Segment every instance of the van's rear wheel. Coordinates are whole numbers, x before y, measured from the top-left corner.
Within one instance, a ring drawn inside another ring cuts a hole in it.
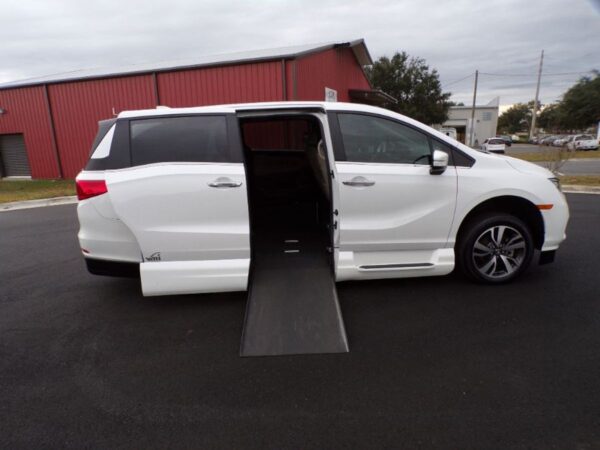
[[[526,224],[514,216],[495,213],[480,216],[470,221],[459,237],[457,244],[457,263],[460,270],[473,280],[490,284],[504,283],[513,280],[524,272],[531,262],[534,251],[532,235]]]

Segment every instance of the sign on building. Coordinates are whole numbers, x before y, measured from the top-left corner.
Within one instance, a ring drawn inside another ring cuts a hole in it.
[[[337,92],[336,90],[325,87],[325,101],[330,102],[337,102]]]

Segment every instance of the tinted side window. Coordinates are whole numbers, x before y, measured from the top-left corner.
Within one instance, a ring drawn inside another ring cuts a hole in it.
[[[421,164],[429,165],[431,152],[428,139],[426,135],[416,130],[395,121],[367,115],[339,113],[338,118],[347,161],[360,162],[395,163]]]
[[[443,151],[449,155],[449,165],[464,167],[472,167],[474,163],[474,160],[459,150],[452,146],[432,138],[431,141],[433,150],[439,150]]]
[[[98,158],[90,158],[85,166],[85,170],[96,171],[108,170],[125,168],[131,166],[129,143],[129,126],[127,120],[117,119],[119,120],[112,120],[100,123],[100,129],[97,138],[98,143],[102,141],[106,136],[107,131],[114,125],[114,134],[110,143],[110,149],[106,148],[108,155]],[[94,146],[94,150],[98,147]]]
[[[229,158],[227,140],[227,129],[225,116],[190,116],[186,117],[167,117],[130,120],[130,133],[132,165],[141,165],[159,162],[227,162]]]

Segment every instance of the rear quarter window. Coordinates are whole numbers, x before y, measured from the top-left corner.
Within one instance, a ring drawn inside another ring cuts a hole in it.
[[[89,155],[92,156],[96,150],[100,143],[108,132],[116,123],[116,119],[111,119],[107,120],[103,120],[98,122],[98,130],[93,142]]]
[[[165,117],[130,120],[130,136],[132,165],[141,165],[164,162],[227,162],[229,159],[226,116],[206,116]]]

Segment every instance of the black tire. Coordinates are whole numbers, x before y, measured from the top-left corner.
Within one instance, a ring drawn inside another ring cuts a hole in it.
[[[486,213],[469,220],[463,227],[457,241],[455,249],[457,266],[461,272],[469,278],[477,282],[489,284],[500,284],[510,282],[525,272],[531,262],[534,252],[534,248],[532,235],[527,225],[515,216],[502,213]]]

